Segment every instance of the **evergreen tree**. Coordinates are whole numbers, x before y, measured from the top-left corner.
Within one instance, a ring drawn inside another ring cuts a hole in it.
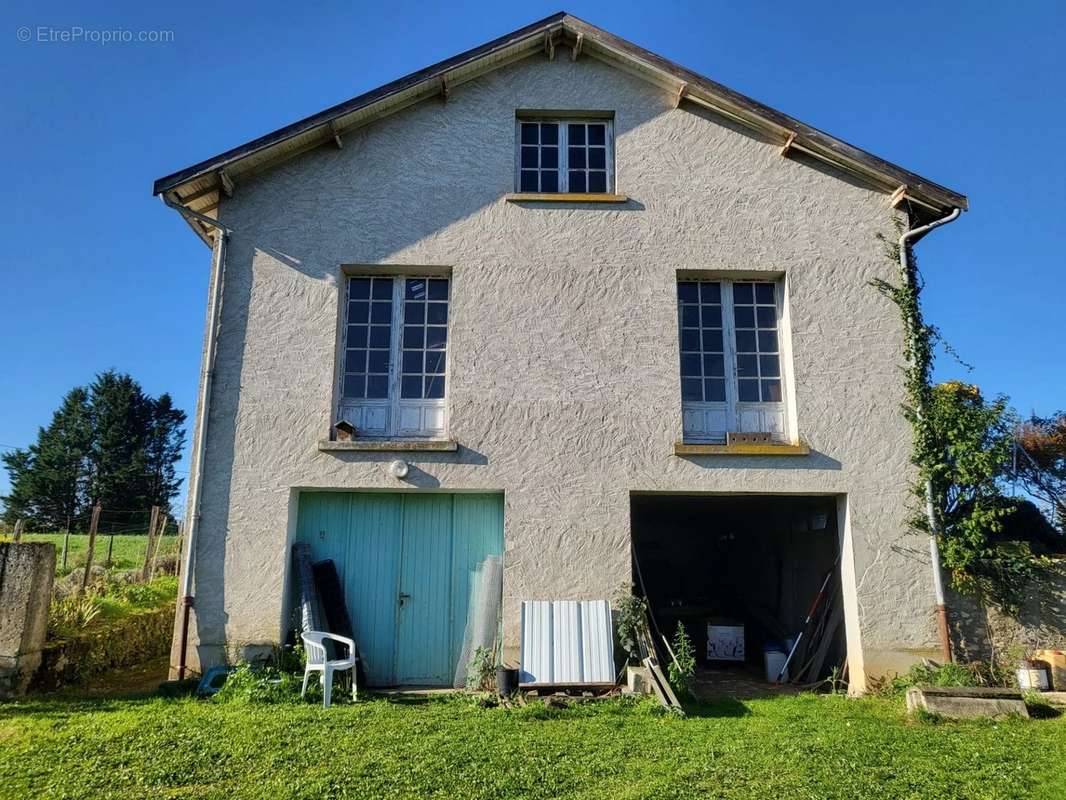
[[[168,510],[171,499],[177,495],[182,481],[175,474],[175,464],[180,458],[184,444],[185,430],[183,426],[186,416],[184,412],[174,407],[170,395],[165,393],[152,402],[151,412],[144,450],[146,461],[146,494],[150,505],[158,505]]]
[[[128,375],[110,371],[99,374],[89,388],[76,387],[67,394],[48,427],[40,429],[35,444],[3,454],[2,460],[9,473],[11,491],[4,499],[4,520],[10,524],[20,517],[41,527],[61,528],[69,518],[83,517],[99,501],[105,509],[142,510],[157,504],[169,512],[170,501],[177,495],[182,481],[174,472],[183,445],[185,413],[175,408],[168,393],[155,399],[145,394],[139,384]]]
[[[37,442],[25,450],[16,450],[3,458],[10,475],[12,493],[5,500],[5,520],[10,523],[21,516],[41,526],[61,527],[84,510],[86,484],[88,477],[88,456],[92,435],[87,392],[81,387],[72,390],[66,395],[48,427],[39,429]]]
[[[65,526],[67,519],[76,517],[85,510],[85,489],[88,478],[88,458],[92,437],[92,431],[87,392],[79,387],[68,392],[48,428],[40,430],[37,443],[32,447],[34,468],[33,489],[36,507],[35,516],[38,522],[56,527]]]
[[[151,505],[145,492],[147,465],[144,448],[151,417],[151,399],[145,396],[139,384],[126,374],[119,374],[112,370],[99,375],[89,388],[92,409],[93,445],[91,449],[92,477],[89,489],[90,501],[113,509],[140,509]]]
[[[29,449],[20,448],[6,453],[0,456],[8,473],[11,486],[10,494],[3,498],[5,504],[4,521],[9,526],[14,524],[20,518],[36,521],[33,516],[31,480],[33,463],[32,454]]]

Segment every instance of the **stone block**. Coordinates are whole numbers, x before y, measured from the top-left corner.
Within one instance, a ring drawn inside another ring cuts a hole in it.
[[[41,660],[41,652],[45,642],[55,567],[55,546],[50,543],[24,543],[0,542],[0,697],[15,697],[24,694]]]
[[[643,667],[627,666],[627,692],[633,694],[653,694],[652,681],[650,671],[647,667]]]
[[[992,688],[948,687],[919,686],[908,689],[906,697],[908,712],[914,713],[919,709],[949,719],[1023,717],[1030,717],[1019,690]]]

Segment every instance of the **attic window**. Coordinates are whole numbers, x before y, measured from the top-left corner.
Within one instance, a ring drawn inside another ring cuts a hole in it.
[[[516,190],[523,193],[607,194],[613,191],[613,126],[611,120],[603,119],[518,119],[517,124],[517,139]]]

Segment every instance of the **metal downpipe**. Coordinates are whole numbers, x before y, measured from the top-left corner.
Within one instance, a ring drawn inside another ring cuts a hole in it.
[[[162,198],[165,204],[187,217],[192,217],[219,230],[214,249],[211,272],[207,320],[197,411],[190,475],[190,490],[187,508],[187,523],[179,602],[181,609],[180,637],[177,679],[184,679],[187,667],[188,636],[191,612],[193,605],[192,579],[197,537],[201,512],[203,466],[206,443],[209,409],[225,274],[226,248],[230,231],[217,221],[170,201],[164,194]]]
[[[945,663],[953,661],[939,551],[937,536],[939,532],[938,521],[933,501],[933,490],[931,481],[927,480],[925,486],[925,512],[930,532],[929,539],[929,548],[942,659]],[[933,229],[952,222],[960,216],[962,210],[956,207],[947,216],[920,227],[904,232],[899,239],[899,258],[901,273],[904,281],[910,284],[910,246]],[[917,320],[912,318],[907,321],[908,335],[912,340],[917,334]],[[924,408],[919,407],[914,410],[920,420],[925,412]]]

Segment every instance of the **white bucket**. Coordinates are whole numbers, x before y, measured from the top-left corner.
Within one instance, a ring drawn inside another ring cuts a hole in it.
[[[1020,689],[1027,690],[1047,691],[1049,687],[1048,675],[1046,670],[1042,668],[1020,668],[1015,672]]]
[[[787,654],[778,650],[768,650],[764,652],[764,662],[766,673],[767,682],[776,682],[778,676],[785,664],[787,658]],[[789,681],[787,669],[781,679],[783,683]]]

